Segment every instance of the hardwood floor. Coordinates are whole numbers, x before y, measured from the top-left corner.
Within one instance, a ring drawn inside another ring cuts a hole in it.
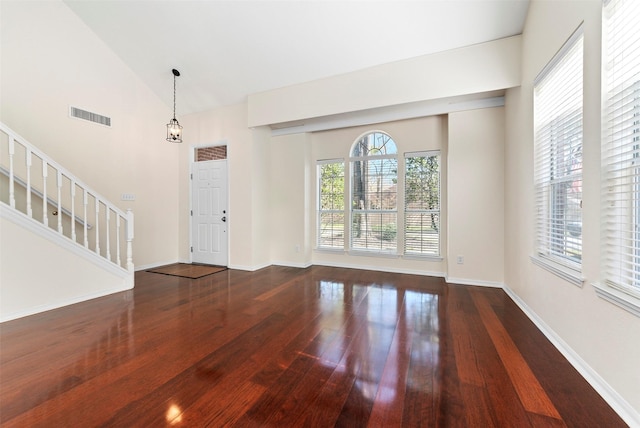
[[[307,269],[271,267],[255,272],[229,270],[196,280],[138,271],[134,290],[0,324],[0,421],[3,427],[72,427],[79,426],[156,427],[160,426],[321,427],[341,426],[402,427],[617,427],[626,425],[545,338],[502,290],[451,285],[438,278],[314,266]]]

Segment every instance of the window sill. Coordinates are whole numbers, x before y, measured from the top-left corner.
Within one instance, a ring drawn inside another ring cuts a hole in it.
[[[630,295],[611,286],[598,283],[592,283],[592,285],[595,289],[597,295],[601,298],[613,304],[626,310],[636,316],[640,318],[640,299]]]
[[[385,253],[362,251],[355,250],[349,251],[339,248],[329,248],[317,247],[313,249],[314,252],[334,254],[344,254],[352,256],[377,257],[392,258],[399,258],[407,260],[415,260],[429,262],[440,262],[445,259],[441,256],[423,255],[413,254],[408,254],[402,255],[394,253]]]
[[[352,256],[377,257],[390,258],[398,258],[401,256],[396,253],[390,252],[376,252],[370,251],[372,252],[366,251],[352,250],[347,253]]]
[[[585,281],[580,272],[565,266],[561,265],[543,257],[531,255],[530,258],[533,263],[572,284],[582,288],[584,281]]]
[[[342,248],[331,248],[321,247],[317,247],[313,249],[316,252],[330,253],[337,254],[344,254],[347,252]]]
[[[440,262],[444,260],[445,259],[441,256],[427,255],[411,254],[406,254],[402,256],[402,258],[408,260],[418,260],[432,262]]]

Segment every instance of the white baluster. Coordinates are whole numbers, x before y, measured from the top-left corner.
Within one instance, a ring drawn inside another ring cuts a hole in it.
[[[95,252],[100,255],[99,236],[99,200],[98,198],[94,196],[95,202],[95,240],[96,238]]]
[[[121,262],[120,235],[120,222],[121,216],[117,214],[116,219],[116,261],[118,265],[118,266],[122,266]]]
[[[71,184],[70,192],[71,200],[71,238],[75,243],[76,239],[76,231],[75,210],[75,195],[76,191],[75,187],[76,187],[75,181],[70,178]]]
[[[127,209],[127,232],[126,236],[127,244],[127,270],[133,274],[134,266],[132,256],[132,243],[134,236],[134,215],[131,209]]]
[[[32,218],[33,217],[32,206],[31,176],[32,154],[30,149],[26,147],[26,164],[27,184],[26,193],[27,215]]]
[[[15,142],[13,136],[9,135],[9,200],[11,208],[15,208],[15,195],[14,174],[14,162],[15,146]]]
[[[0,123],[0,129],[7,135],[9,178],[9,205],[15,209],[16,205],[16,182],[21,183],[20,177],[16,173],[16,145],[24,146],[26,174],[26,214],[33,219],[33,197],[34,193],[42,197],[42,223],[49,227],[49,220],[48,209],[57,209],[57,225],[51,225],[64,235],[64,228],[62,220],[63,210],[71,216],[70,236],[72,240],[84,245],[87,249],[101,255],[100,240],[101,204],[105,206],[106,212],[104,216],[106,224],[105,235],[107,240],[105,252],[106,258],[119,266],[124,267],[132,274],[134,270],[132,241],[134,237],[134,216],[132,211],[128,210],[126,214],[113,205],[93,194],[91,190],[87,189],[63,168],[59,166],[26,141],[21,141],[19,136]],[[88,206],[90,202],[90,197],[94,197],[95,207],[95,248],[90,248],[89,230],[93,228],[88,221]],[[56,172],[57,202],[49,203],[48,186],[49,168]],[[82,209],[83,223],[82,232],[78,232],[76,221],[81,215],[75,210],[76,198],[78,190],[82,192]],[[70,185],[69,194],[72,208],[68,211],[63,207],[63,188],[65,181],[65,176],[69,181]],[[31,171],[34,156],[39,158],[42,164],[42,185],[39,181],[39,174],[36,174],[34,183]],[[111,218],[115,214],[115,241],[111,237]],[[123,238],[126,242],[126,256],[121,255],[125,249]],[[115,254],[111,252],[113,245],[117,246]],[[84,237],[78,237],[76,233],[82,233]],[[18,146],[18,155],[22,153]],[[37,192],[41,189],[42,193]]]
[[[47,188],[48,165],[46,160],[42,159],[42,164],[43,186],[43,195],[42,200],[43,208],[43,224],[48,226],[48,216],[47,212],[48,208]]]
[[[63,214],[61,201],[62,197],[62,174],[58,169],[57,174],[57,202],[58,224],[58,232],[63,235],[62,214]]]
[[[88,202],[88,195],[87,190],[83,188],[83,210],[84,208],[83,219],[84,220],[83,224],[84,244],[85,248],[89,248],[88,239],[88,233],[87,228],[88,218],[87,214]]]
[[[111,211],[109,207],[105,204],[106,212],[106,257],[110,262],[111,260],[110,245],[110,211]]]

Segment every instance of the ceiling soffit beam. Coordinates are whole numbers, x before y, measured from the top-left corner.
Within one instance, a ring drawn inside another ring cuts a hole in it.
[[[493,41],[377,66],[354,72],[249,95],[248,100],[248,127],[254,127],[296,121],[392,106],[506,89],[520,85],[521,55],[521,36],[514,36]]]
[[[383,108],[328,117],[311,119],[302,123],[297,122],[288,126],[279,123],[276,127],[272,126],[271,136],[278,136],[309,132],[315,132],[394,121],[423,117],[447,114],[460,111],[504,106],[504,96],[494,96],[492,97],[460,101],[442,100]]]

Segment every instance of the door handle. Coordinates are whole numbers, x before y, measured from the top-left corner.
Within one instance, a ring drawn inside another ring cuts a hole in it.
[[[222,222],[226,222],[226,216],[223,216],[221,219]]]

